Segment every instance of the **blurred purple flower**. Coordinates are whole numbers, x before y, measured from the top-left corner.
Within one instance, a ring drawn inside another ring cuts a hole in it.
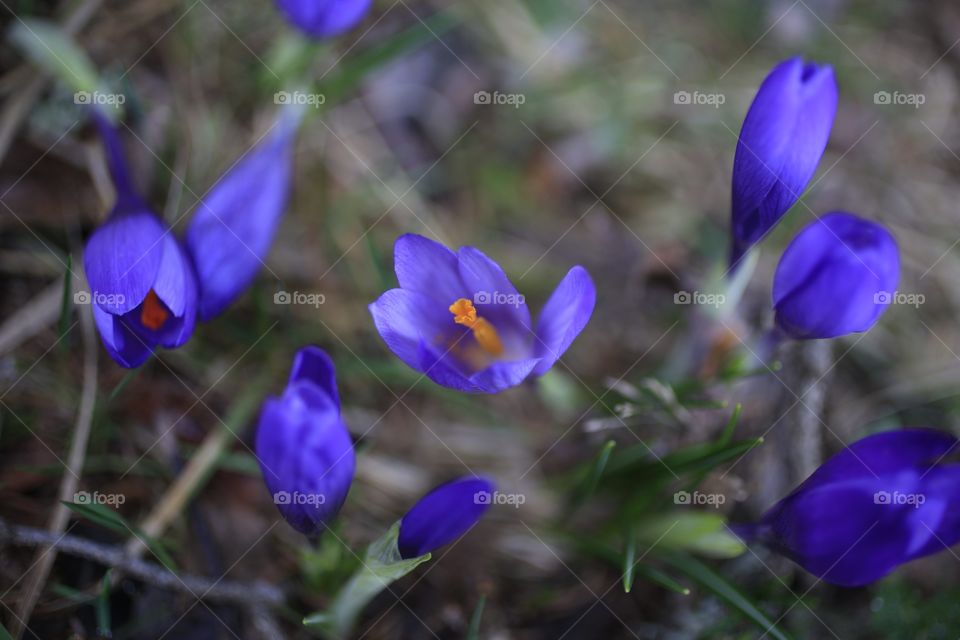
[[[827,144],[837,107],[837,88],[832,67],[792,58],[778,64],[763,82],[744,120],[735,154],[732,183],[732,242],[731,265],[736,264],[745,252],[769,231],[798,199],[815,172]]]
[[[582,266],[573,267],[559,284],[544,307],[534,330],[524,297],[519,294],[498,264],[474,247],[461,247],[456,253],[436,242],[415,234],[400,236],[395,244],[395,271],[401,288],[386,291],[369,307],[377,329],[389,348],[408,366],[423,373],[440,385],[466,392],[494,393],[519,384],[527,378],[544,374],[567,349],[589,321],[595,302],[595,284]]]
[[[419,557],[456,540],[476,524],[491,504],[495,485],[489,480],[481,477],[469,476],[457,479],[436,487],[420,499],[403,517],[400,524],[398,548],[403,559]]]
[[[276,4],[288,21],[309,36],[315,38],[324,38],[337,36],[357,25],[371,8],[373,0],[276,0]]]
[[[256,436],[255,449],[266,484],[281,514],[294,529],[312,538],[318,537],[339,511],[347,496],[355,472],[355,457],[352,440],[340,413],[340,402],[336,384],[334,364],[320,347],[308,346],[297,351],[287,386],[281,397],[269,397],[263,403]]]
[[[195,265],[200,289],[199,318],[206,321],[222,313],[252,282],[268,253],[289,197],[292,169],[292,152],[300,115],[294,110],[287,110],[281,116],[272,132],[233,166],[212,188],[199,204],[186,232],[186,244]]]
[[[133,368],[142,364],[157,346],[175,348],[185,343],[193,333],[197,308],[197,288],[195,276],[190,260],[180,243],[133,189],[124,158],[122,148],[113,126],[98,110],[92,109],[93,118],[106,149],[108,165],[117,195],[116,203],[106,222],[90,236],[85,247],[84,264],[90,289],[89,300],[102,341],[110,356],[123,367]]]
[[[849,587],[865,585],[886,575],[900,564],[946,549],[960,541],[960,464],[945,461],[946,456],[957,448],[958,440],[950,434],[930,429],[901,429],[877,434],[861,439],[828,460],[792,493],[769,510],[757,524],[734,526],[734,531],[747,541],[761,542],[791,559],[808,571],[830,583]]]
[[[772,294],[776,326],[787,336],[797,339],[830,338],[868,330],[886,309],[895,293],[899,278],[899,252],[894,238],[883,226],[843,212],[834,212],[825,215],[808,225],[796,236],[783,253],[775,274]]]

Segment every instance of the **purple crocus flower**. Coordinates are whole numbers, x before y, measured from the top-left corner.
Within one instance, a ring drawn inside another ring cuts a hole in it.
[[[223,312],[252,282],[265,260],[288,200],[292,173],[292,151],[300,116],[298,110],[286,110],[272,131],[220,178],[198,206],[186,232],[186,243],[194,262],[200,285],[199,315],[201,320],[207,321]]]
[[[792,58],[778,64],[763,82],[744,120],[735,154],[732,184],[732,241],[731,264],[736,264],[744,253],[770,230],[798,199],[813,175],[825,149],[833,123],[837,104],[837,88],[832,67]]]
[[[311,538],[317,537],[340,510],[349,490],[355,472],[355,457],[352,440],[340,413],[340,403],[335,377],[334,365],[328,355],[319,347],[307,346],[297,352],[287,386],[282,396],[268,398],[263,402],[256,438],[255,449],[266,484],[281,514],[293,528]]]
[[[733,527],[744,540],[764,543],[828,583],[849,587],[865,585],[886,575],[900,564],[946,549],[960,541],[960,464],[946,460],[955,451],[959,441],[952,435],[938,430],[912,428],[879,433],[859,440],[828,460],[793,492],[770,509],[757,524]]]
[[[422,556],[457,539],[475,525],[490,506],[495,485],[489,480],[481,477],[469,476],[460,478],[438,486],[425,495],[404,515],[400,523],[398,546],[401,557],[407,559]]]
[[[373,0],[276,0],[277,6],[290,23],[312,38],[324,38],[337,36],[356,26],[370,9]]]
[[[786,248],[776,270],[772,294],[776,325],[781,332],[795,339],[831,338],[851,333],[867,331],[887,308],[895,292],[899,278],[899,252],[894,238],[883,226],[844,212],[833,212],[820,217],[802,230]]]
[[[93,118],[105,146],[110,173],[117,195],[116,203],[106,222],[91,235],[85,247],[84,260],[94,318],[104,345],[111,357],[121,366],[133,368],[143,364],[157,346],[169,348],[179,347],[189,339],[194,329],[197,307],[197,284],[191,261],[180,243],[134,190],[126,166],[121,145],[114,128],[104,115],[93,109]]]
[[[588,322],[595,304],[595,287],[587,271],[581,265],[571,268],[547,302],[534,329],[524,297],[519,294],[498,264],[474,247],[461,247],[456,253],[436,242],[415,234],[398,237],[394,247],[395,271],[401,288],[386,291],[369,307],[378,332],[391,350],[410,367],[425,374],[440,385],[465,392],[494,393],[519,384],[528,377],[542,375],[559,359]]]

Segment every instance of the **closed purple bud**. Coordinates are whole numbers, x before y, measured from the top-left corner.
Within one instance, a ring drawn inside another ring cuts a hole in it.
[[[899,278],[899,252],[894,238],[883,226],[844,212],[832,212],[821,217],[804,228],[786,248],[776,270],[773,286],[773,302],[776,324],[780,331],[795,339],[811,339],[830,338],[868,330],[886,309],[895,293]]]
[[[103,115],[93,109],[93,117],[106,148],[108,164],[117,194],[117,201],[107,221],[89,237],[84,252],[84,265],[91,292],[78,294],[78,300],[92,304],[95,322],[107,352],[121,366],[133,368],[143,364],[157,346],[173,348],[183,345],[192,336],[197,312],[197,288],[195,274],[188,255],[173,234],[154,214],[134,190],[115,129]]]
[[[763,82],[744,120],[735,154],[732,184],[732,245],[731,264],[736,264],[742,255],[769,231],[798,199],[815,172],[827,144],[837,107],[837,88],[832,67],[792,58],[778,64]]]
[[[494,484],[486,478],[470,476],[460,478],[438,486],[421,498],[404,516],[400,523],[398,546],[402,558],[407,559],[422,556],[459,538],[476,524],[492,503]]]
[[[299,115],[286,110],[270,133],[231,168],[212,188],[199,204],[186,232],[186,244],[196,268],[200,293],[199,317],[206,321],[220,314],[249,286],[264,263],[288,200],[292,171],[292,155]]]
[[[352,482],[355,469],[355,456],[352,440],[340,414],[340,403],[335,378],[335,369],[328,355],[320,347],[310,346],[303,348],[296,354],[290,378],[282,396],[267,398],[263,403],[256,437],[255,450],[266,485],[282,515],[293,528],[312,539],[321,534],[343,505]]]
[[[337,36],[357,25],[367,13],[372,5],[373,0],[275,0],[279,9],[292,24],[312,38],[324,38]]]
[[[378,331],[389,348],[405,363],[443,386],[472,393],[495,393],[519,384],[529,377],[541,375],[551,368],[587,324],[593,312],[596,296],[594,284],[587,271],[581,265],[571,268],[547,301],[535,326],[532,322],[524,296],[518,292],[499,265],[476,248],[465,246],[455,252],[436,242],[415,234],[398,237],[394,248],[395,270],[400,287],[386,292],[369,307]]]
[[[900,564],[947,549],[960,540],[960,465],[946,460],[960,442],[951,434],[930,429],[902,429],[876,434],[859,440],[828,460],[793,492],[770,509],[757,524],[732,527],[744,539],[763,543],[794,561],[808,571],[829,583],[849,587],[865,585],[886,575]]]

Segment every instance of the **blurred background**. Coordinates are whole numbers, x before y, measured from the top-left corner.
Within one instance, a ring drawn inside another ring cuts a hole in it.
[[[167,559],[182,574],[282,590],[282,607],[212,599],[68,553],[43,556],[33,547],[5,544],[0,551],[1,619],[12,630],[25,602],[36,601],[24,638],[313,638],[299,618],[324,607],[368,545],[433,485],[466,473],[490,474],[503,492],[524,495],[523,505],[496,505],[473,531],[383,593],[367,608],[355,635],[366,638],[956,638],[960,627],[960,560],[952,550],[911,564],[868,588],[840,590],[760,548],[728,554],[707,539],[635,538],[630,532],[687,508],[670,498],[678,488],[696,486],[724,501],[702,509],[733,522],[754,519],[845,443],[896,425],[958,429],[960,126],[960,7],[948,0],[920,2],[832,0],[756,1],[495,0],[450,2],[379,0],[361,26],[334,40],[307,44],[268,0],[3,1],[0,52],[0,519],[48,531],[67,473],[78,490],[124,496],[109,515],[72,510],[59,532],[121,550],[148,538],[152,564]],[[104,85],[125,96],[123,138],[137,185],[168,224],[181,231],[205,191],[268,129],[277,112],[275,94],[304,80],[324,101],[309,108],[296,148],[293,197],[267,262],[252,290],[178,351],[164,351],[132,374],[110,361],[71,292],[79,288],[82,245],[113,204],[102,151],[71,88],[32,63],[7,35],[28,17],[55,23],[92,61]],[[594,318],[561,361],[544,379],[492,396],[469,396],[444,389],[408,369],[388,351],[374,329],[366,306],[394,284],[392,245],[405,232],[421,233],[454,248],[469,243],[500,262],[535,313],[571,265],[583,264],[598,284]],[[721,313],[675,296],[715,289],[726,264],[732,160],[740,125],[756,89],[774,63],[796,55],[834,66],[841,98],[828,149],[806,194],[762,245],[760,260],[736,311]],[[898,239],[902,257],[901,289],[919,303],[894,305],[869,334],[781,349],[769,369],[745,357],[771,323],[769,283],[782,248],[814,215],[842,209],[886,224]],[[296,348],[317,343],[334,356],[348,425],[358,444],[358,475],[334,532],[312,548],[279,517],[250,450],[259,401],[282,390]],[[722,438],[735,403],[743,406],[734,437],[764,439],[693,470],[694,486],[654,472],[664,456]],[[91,434],[82,460],[70,459],[71,441],[83,421]],[[313,293],[316,304],[275,304],[277,292]],[[613,446],[616,483],[597,480]],[[695,565],[662,552],[666,546],[697,560]],[[623,573],[639,560],[628,594]]]

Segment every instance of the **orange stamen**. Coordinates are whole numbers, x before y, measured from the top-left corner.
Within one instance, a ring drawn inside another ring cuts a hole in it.
[[[498,356],[503,355],[504,347],[494,326],[483,318],[478,316],[477,311],[470,300],[464,298],[460,298],[450,305],[449,310],[454,316],[455,323],[468,327],[472,330],[475,338],[480,346],[491,355]]]
[[[142,324],[148,328],[155,331],[162,327],[170,315],[154,291],[151,289],[144,300],[140,318]]]

